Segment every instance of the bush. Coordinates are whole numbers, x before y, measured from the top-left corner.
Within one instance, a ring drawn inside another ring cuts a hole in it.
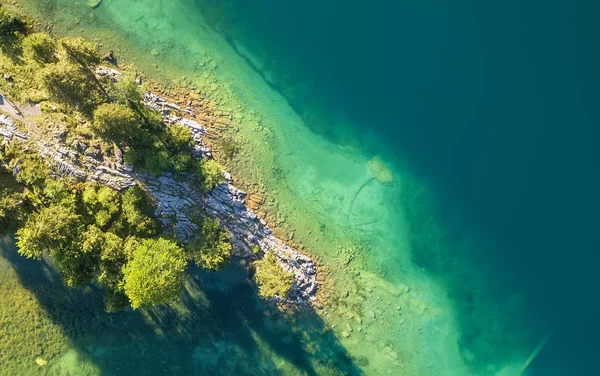
[[[256,273],[255,274],[255,279],[258,286],[259,294],[260,295],[265,298],[270,298],[276,296],[283,299],[287,296],[292,286],[293,280],[292,273],[285,271],[277,262],[276,256],[272,253],[268,253],[264,258],[255,262]]]

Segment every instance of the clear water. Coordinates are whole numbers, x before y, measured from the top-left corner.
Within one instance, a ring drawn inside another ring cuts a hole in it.
[[[594,271],[599,262],[587,254],[594,244],[587,240],[595,201],[582,199],[599,184],[590,178],[598,114],[593,110],[598,98],[592,88],[597,78],[592,5],[506,1],[492,6],[473,1],[445,2],[299,2],[179,0],[106,0],[94,11],[83,2],[34,0],[20,3],[38,16],[51,21],[57,33],[93,37],[148,74],[164,81],[187,82],[234,114],[241,151],[232,168],[244,185],[253,182],[273,201],[266,210],[310,252],[321,257],[331,276],[329,306],[316,315],[292,321],[276,319],[278,330],[270,329],[273,319],[264,315],[260,303],[245,296],[243,277],[225,278],[222,296],[209,292],[214,285],[207,283],[210,309],[194,301],[203,318],[222,317],[226,325],[188,327],[185,313],[164,330],[151,322],[129,335],[142,345],[124,350],[115,331],[102,327],[66,335],[76,339],[76,351],[103,374],[119,374],[116,363],[139,369],[161,351],[161,367],[146,367],[161,372],[222,372],[219,354],[233,354],[227,366],[236,372],[253,367],[247,374],[342,373],[436,375],[497,374],[523,363],[539,339],[552,329],[555,335],[528,372],[549,375],[588,374],[586,353],[596,348],[591,329],[598,304]],[[386,185],[374,179],[368,162],[378,155],[393,172],[394,182]],[[206,331],[224,336],[217,343]],[[274,339],[283,337],[291,341],[287,346]],[[89,333],[104,333],[92,342]],[[354,259],[346,265],[350,248]],[[234,314],[241,307],[251,313]],[[93,345],[104,348],[99,356]]]

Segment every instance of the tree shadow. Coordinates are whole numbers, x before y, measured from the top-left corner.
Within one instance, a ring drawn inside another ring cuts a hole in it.
[[[51,263],[30,260],[20,257],[14,249],[3,249],[0,245],[0,256],[9,261],[23,286],[33,293],[53,322],[60,326],[82,358],[92,362],[103,375],[123,375],[127,374],[148,375],[158,374],[181,375],[207,374],[214,375],[322,375],[358,375],[362,373],[346,350],[318,316],[310,308],[305,312],[280,312],[266,305],[257,297],[253,287],[248,282],[246,268],[237,260],[220,273],[209,273],[196,268],[191,271],[184,295],[180,302],[150,309],[109,314],[104,311],[101,289],[93,287],[74,289],[65,288]],[[60,359],[48,359],[50,366]]]

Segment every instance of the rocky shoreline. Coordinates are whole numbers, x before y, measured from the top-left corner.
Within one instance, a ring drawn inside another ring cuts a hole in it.
[[[245,205],[246,193],[233,186],[230,173],[222,172],[226,181],[206,194],[187,183],[186,174],[165,173],[158,177],[134,170],[123,162],[121,150],[115,150],[115,162],[107,160],[86,148],[84,144],[77,142],[67,145],[60,130],[50,139],[34,139],[17,128],[14,119],[7,115],[0,115],[0,134],[5,140],[34,141],[43,158],[53,161],[59,175],[101,183],[120,191],[137,184],[145,189],[155,201],[159,218],[165,227],[172,229],[179,240],[185,243],[198,229],[191,219],[196,213],[201,212],[218,219],[231,236],[234,255],[251,260],[259,258],[270,252],[274,254],[282,268],[292,273],[295,279],[287,299],[271,298],[271,302],[305,305],[315,302],[318,284],[316,264],[308,257],[293,249],[276,236],[267,223]],[[193,150],[195,158],[212,158],[212,150],[202,141],[209,131],[203,124],[223,121],[218,118],[228,117],[224,113],[201,114],[191,107],[182,107],[151,93],[146,93],[144,100],[145,105],[160,112],[166,125],[178,124],[187,128],[192,132],[195,144]],[[110,68],[98,67],[96,74],[100,76],[118,80],[120,72]],[[259,247],[260,251],[257,255],[252,251],[252,247]],[[27,121],[26,117],[16,120]]]

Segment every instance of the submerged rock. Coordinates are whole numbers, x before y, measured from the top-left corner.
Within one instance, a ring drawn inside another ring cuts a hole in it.
[[[87,3],[88,6],[94,9],[100,6],[102,2],[102,0],[88,0]]]

